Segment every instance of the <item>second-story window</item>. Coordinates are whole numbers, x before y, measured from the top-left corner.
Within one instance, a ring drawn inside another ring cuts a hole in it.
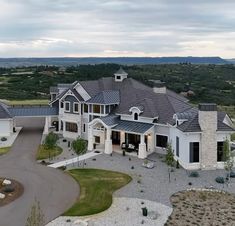
[[[74,103],[73,108],[73,112],[78,113],[79,113],[79,104],[78,103]]]
[[[100,114],[100,105],[93,105],[93,113],[97,113]]]
[[[84,113],[88,113],[88,105],[86,104],[84,104]]]
[[[70,102],[65,102],[65,110],[66,112],[70,112]]]
[[[64,108],[64,103],[62,101],[60,104],[61,109],[62,108]]]

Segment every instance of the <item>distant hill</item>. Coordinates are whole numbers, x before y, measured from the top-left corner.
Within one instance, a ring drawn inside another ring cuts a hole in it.
[[[60,58],[0,58],[0,67],[15,67],[24,66],[45,65],[68,66],[72,65],[87,64],[115,63],[118,64],[130,65],[137,64],[176,64],[181,63],[204,64],[228,64],[229,62],[219,57],[99,57],[77,58],[73,58],[67,57],[69,58],[58,57]]]
[[[235,58],[231,59],[226,59],[227,61],[233,64],[235,64]]]

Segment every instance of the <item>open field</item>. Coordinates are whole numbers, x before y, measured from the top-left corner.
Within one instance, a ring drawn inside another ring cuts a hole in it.
[[[49,101],[48,99],[34,99],[32,100],[18,100],[2,101],[5,102],[6,104],[13,105],[48,105]]]
[[[227,193],[223,193],[211,191],[183,191],[172,195],[171,200],[173,208],[173,211],[166,224],[166,226],[180,226],[187,225],[189,226],[194,225],[200,226],[204,225],[223,226],[233,226],[235,222],[235,205],[234,207],[235,200],[235,196],[231,194]]]
[[[80,184],[80,196],[76,203],[67,211],[65,212],[64,216],[82,216],[95,214],[103,211],[107,209],[111,206],[112,202],[112,196],[113,192],[119,189],[127,184],[132,180],[129,175],[117,172],[104,170],[94,169],[75,169],[67,172]]]

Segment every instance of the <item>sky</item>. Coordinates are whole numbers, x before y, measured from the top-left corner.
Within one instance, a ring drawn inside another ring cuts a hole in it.
[[[0,57],[116,57],[120,56],[141,57],[178,56],[219,56],[225,58],[235,58],[235,0],[200,0],[0,0]]]

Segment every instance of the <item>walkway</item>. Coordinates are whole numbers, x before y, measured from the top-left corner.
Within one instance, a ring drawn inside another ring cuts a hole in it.
[[[58,162],[48,165],[50,167],[54,168],[58,168],[64,166],[71,165],[69,164],[74,164],[80,161],[84,161],[85,160],[96,156],[101,154],[101,152],[99,153],[97,153],[93,151],[80,156],[72,158],[73,159],[69,159]]]
[[[8,154],[0,157],[0,177],[6,177],[15,179],[22,183],[25,190],[23,195],[12,203],[9,204],[0,208],[0,226],[25,226],[26,220],[30,212],[30,208],[34,202],[35,197],[39,201],[45,217],[46,223],[60,215],[71,206],[78,196],[79,189],[77,183],[64,172],[37,164],[35,160],[35,156],[37,148],[40,143],[44,122],[42,119],[39,118],[29,119],[20,119],[17,126],[25,125]]]

